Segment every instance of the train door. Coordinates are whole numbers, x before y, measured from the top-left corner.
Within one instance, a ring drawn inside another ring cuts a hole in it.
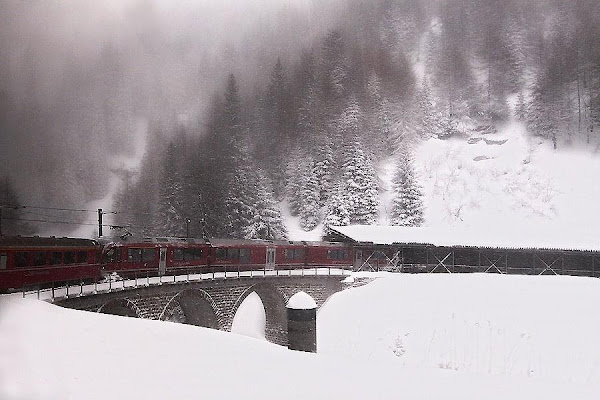
[[[362,250],[357,250],[359,249],[355,250],[354,268],[357,270],[361,268],[363,263],[363,254]]]
[[[163,247],[162,246],[159,250],[159,269],[158,271],[159,275],[164,275],[166,272],[166,264],[167,248]]]
[[[275,261],[276,249],[274,248],[269,247],[266,251],[266,269],[269,270],[274,270],[275,268]]]
[[[7,268],[7,254],[3,253],[4,254],[0,254],[0,270],[3,270]]]

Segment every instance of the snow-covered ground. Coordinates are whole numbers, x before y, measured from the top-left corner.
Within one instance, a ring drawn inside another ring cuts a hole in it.
[[[595,307],[600,301],[600,280],[590,278],[483,275],[393,275],[379,274],[380,278],[369,284],[334,295],[318,314],[318,354],[311,354],[291,351],[264,341],[218,331],[167,322],[143,320],[64,309],[42,302],[11,297],[0,299],[0,398],[8,400],[67,399],[181,399],[194,398],[223,399],[399,399],[597,399],[600,394],[600,328]]]
[[[508,236],[511,232],[522,230],[559,233],[566,230],[570,235],[582,231],[584,236],[600,224],[600,186],[597,181],[600,174],[600,152],[592,145],[571,144],[554,151],[551,142],[533,137],[527,133],[522,123],[513,120],[493,134],[443,140],[432,138],[423,142],[416,147],[414,156],[417,181],[422,186],[424,197],[425,226],[436,230],[458,228],[483,232],[505,232]],[[380,192],[379,225],[388,225],[392,201],[392,180],[395,167],[394,157],[380,161],[377,167]],[[302,231],[296,218],[291,216],[283,203],[282,214],[292,240],[317,240],[323,230],[321,226],[311,232]]]
[[[596,182],[600,172],[600,155],[590,146],[574,146],[553,150],[552,143],[528,136],[522,124],[514,121],[499,129],[498,134],[473,136],[469,142],[465,139],[453,139],[447,140],[431,139],[421,144],[416,151],[416,167],[419,181],[424,189],[426,226],[433,227],[461,226],[467,228],[503,229],[533,226],[542,229],[554,230],[566,228],[572,230],[597,226],[600,221],[600,185]]]

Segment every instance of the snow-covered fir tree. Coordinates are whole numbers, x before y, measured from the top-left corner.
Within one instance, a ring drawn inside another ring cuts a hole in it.
[[[526,106],[525,97],[523,93],[521,91],[518,96],[517,101],[514,112],[516,118],[520,121],[525,121],[526,117]]]
[[[318,177],[315,171],[315,166],[313,160],[309,158],[307,159],[301,164],[300,171],[301,176],[298,196],[299,194],[300,209],[299,207],[300,224],[303,230],[309,231],[315,228],[318,224],[320,220],[319,193],[319,186]]]
[[[254,214],[250,223],[244,230],[244,237],[248,239],[283,240],[287,238],[287,232],[284,226],[280,211],[274,199],[272,185],[262,170],[256,170],[256,200],[252,212]]]
[[[183,188],[180,166],[177,159],[178,153],[174,143],[170,143],[167,149],[165,162],[162,177],[162,185],[160,188],[160,194],[158,212],[157,218],[155,224],[158,231],[163,232],[163,235],[168,235],[176,237],[183,237],[185,234],[185,224]]]
[[[344,148],[344,163],[342,168],[341,183],[341,198],[348,213],[349,219],[351,224],[373,224],[376,220],[378,212],[379,199],[376,173],[371,159],[365,154],[359,141],[356,139],[349,142]]]
[[[420,187],[415,179],[414,170],[411,157],[406,152],[399,157],[396,171],[393,180],[393,191],[394,195],[391,213],[391,224],[403,226],[421,226],[424,221],[423,214],[423,195]]]
[[[421,87],[417,95],[418,107],[418,116],[416,119],[416,130],[419,137],[426,139],[435,136],[439,136],[441,130],[439,114],[438,116],[432,97],[432,94],[426,77],[424,76]]]
[[[319,194],[319,205],[322,207],[326,205],[333,188],[333,171],[335,164],[334,156],[331,142],[326,138],[323,139],[316,153],[314,171],[318,180]]]
[[[350,214],[348,208],[348,204],[345,198],[342,185],[338,184],[330,197],[327,208],[326,215],[324,222],[326,229],[331,226],[345,226],[350,224]]]
[[[301,206],[300,198],[301,182],[301,170],[300,166],[303,158],[302,152],[298,150],[294,150],[290,155],[288,160],[286,170],[286,183],[285,190],[291,214],[296,217],[299,214]]]

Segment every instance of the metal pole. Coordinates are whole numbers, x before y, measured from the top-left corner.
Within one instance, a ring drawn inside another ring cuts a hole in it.
[[[103,236],[102,225],[103,221],[102,220],[102,210],[100,207],[98,210],[98,231],[98,236],[101,237]]]

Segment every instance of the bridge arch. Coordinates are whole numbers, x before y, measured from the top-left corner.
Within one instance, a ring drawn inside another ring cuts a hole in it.
[[[130,300],[126,298],[118,299],[112,300],[102,305],[97,311],[99,313],[139,318],[140,318],[141,312],[138,306]]]
[[[264,282],[260,282],[249,287],[238,297],[233,306],[229,323],[229,330],[231,330],[231,326],[233,319],[239,308],[248,295],[254,292],[259,296],[265,309],[266,320],[265,335],[267,340],[273,343],[283,345],[287,345],[287,318],[286,305],[288,298],[279,288],[272,284]]]
[[[215,329],[223,330],[225,326],[224,321],[224,316],[211,296],[206,291],[196,288],[194,289],[187,289],[178,293],[170,299],[164,307],[159,318],[161,320],[170,320],[176,322]]]

